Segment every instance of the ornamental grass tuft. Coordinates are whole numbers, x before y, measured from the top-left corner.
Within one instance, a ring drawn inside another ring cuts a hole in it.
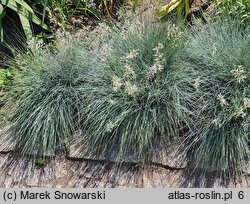
[[[64,44],[51,51],[47,49],[36,49],[32,48],[30,53],[24,55],[20,54],[17,58],[15,64],[11,64],[20,70],[15,72],[15,82],[13,90],[16,101],[17,100],[11,127],[9,131],[12,138],[15,144],[15,150],[19,155],[26,156],[33,156],[39,158],[51,157],[55,156],[57,150],[61,150],[66,151],[68,147],[69,139],[77,128],[78,120],[78,115],[84,103],[83,85],[86,78],[86,74],[89,67],[89,55],[81,48],[79,44],[65,41]]]
[[[102,69],[93,71],[92,80],[94,83],[88,84],[85,93],[88,97],[87,105],[82,111],[82,134],[84,135],[81,139],[82,149],[82,153],[86,155],[94,155],[92,157],[105,158],[121,162],[126,161],[134,161],[147,162],[160,151],[165,151],[172,140],[185,132],[193,123],[194,112],[199,91],[195,91],[194,80],[198,77],[198,73],[190,66],[185,68],[181,66],[180,50],[182,50],[184,45],[181,39],[182,32],[178,27],[170,23],[160,24],[156,22],[136,22],[126,23],[112,30],[112,38],[109,43],[109,52],[102,56],[102,60],[105,64]]]
[[[201,73],[200,78],[201,86],[199,87],[205,94],[201,102],[200,114],[196,117],[197,122],[195,127],[186,141],[185,145],[188,152],[190,163],[189,168],[205,172],[216,172],[227,176],[241,174],[245,169],[249,160],[250,154],[249,144],[250,134],[250,37],[250,33],[248,29],[243,29],[235,20],[225,19],[209,23],[205,25],[198,23],[186,33],[188,44],[186,48],[186,53],[189,62],[192,62],[196,69]]]

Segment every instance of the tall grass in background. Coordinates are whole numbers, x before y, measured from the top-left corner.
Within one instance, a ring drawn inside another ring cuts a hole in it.
[[[191,62],[195,65],[195,69],[201,73],[200,78],[200,89],[207,93],[202,100],[201,113],[197,120],[196,126],[186,141],[186,147],[189,153],[190,165],[190,169],[199,170],[205,172],[217,172],[224,175],[233,175],[241,173],[245,170],[250,154],[249,144],[250,134],[250,38],[250,34],[249,29],[242,29],[241,25],[237,21],[228,19],[220,20],[203,25],[198,23],[188,30],[186,36],[188,43],[186,49],[186,53],[189,62]]]
[[[161,24],[154,22],[134,21],[131,23],[126,23],[122,26],[112,30],[112,38],[107,42],[105,55],[102,59],[106,65],[102,70],[93,70],[92,81],[96,82],[89,85],[85,92],[88,97],[88,104],[82,111],[82,128],[83,134],[82,141],[82,145],[83,154],[91,155],[94,157],[111,158],[119,162],[126,161],[148,161],[160,151],[165,151],[169,143],[175,138],[180,135],[180,131],[192,125],[193,110],[195,110],[197,94],[195,91],[194,81],[197,77],[198,73],[190,67],[182,68],[178,65],[182,63],[180,60],[179,51],[183,48],[183,44],[180,38],[181,34],[181,30],[169,22],[165,24]]]
[[[238,24],[240,24],[243,26],[248,27],[250,20],[250,1],[248,0],[214,0],[215,6],[215,12],[218,16],[219,19],[221,15],[229,16],[234,19],[238,21]]]

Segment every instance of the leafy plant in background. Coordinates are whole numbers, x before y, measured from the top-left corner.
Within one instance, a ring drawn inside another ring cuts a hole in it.
[[[245,26],[248,26],[250,22],[250,1],[248,0],[215,0],[214,2],[216,6],[215,8],[215,12],[218,16],[225,15],[235,19],[239,21],[239,23]]]
[[[179,51],[183,48],[180,39],[181,31],[176,27],[169,24],[161,24],[139,21],[137,21],[112,32],[113,38],[107,42],[108,47],[105,46],[105,54],[102,58],[106,65],[101,69],[94,69],[91,78],[92,83],[87,85],[85,93],[88,98],[87,106],[82,111],[82,135],[77,143],[82,147],[82,155],[91,155],[91,158],[103,158],[119,161],[117,162],[130,161],[137,161],[144,162],[150,160],[162,150],[164,151],[169,143],[178,136],[181,129],[191,126],[195,102],[198,92],[194,91],[193,81],[197,76],[195,71],[191,68],[183,69],[178,65],[179,61]]]
[[[177,14],[179,18],[186,18],[189,13],[190,9],[191,6],[194,0],[171,0],[168,4],[160,8],[157,14],[160,17],[166,16],[167,14],[171,13],[171,12],[176,10]]]
[[[50,23],[52,30],[54,27],[56,31],[59,28],[63,29],[64,31],[75,26],[83,25],[85,17],[93,17],[99,20],[102,18],[102,14],[105,13],[111,18],[115,17],[114,11],[123,5],[132,4],[132,10],[135,11],[139,4],[140,0],[124,0],[118,1],[96,0],[72,0],[68,1],[64,0],[38,0],[34,1],[28,0],[25,1],[21,0],[1,0],[0,9],[0,37],[2,42],[3,40],[4,31],[3,22],[5,16],[6,18],[6,7],[12,10],[18,14],[20,19],[23,30],[27,39],[30,40],[33,34],[30,26],[30,22],[34,23],[41,26],[44,30],[49,30],[49,28],[44,22]]]
[[[206,2],[203,3],[208,5],[211,3],[213,4],[215,9],[215,13],[220,16],[225,14],[225,16],[229,15],[232,17],[236,18],[242,23],[248,23],[250,18],[249,11],[250,13],[250,1],[248,0],[210,0]],[[175,11],[176,12],[179,19],[185,19],[190,12],[191,7],[195,1],[193,0],[171,0],[168,4],[164,6],[159,9],[157,14],[160,18],[161,17],[165,16]],[[202,3],[201,5],[197,4],[197,7],[201,7]]]
[[[47,30],[49,29],[45,23],[40,19],[38,18],[33,10],[25,1],[21,0],[1,0],[0,3],[0,37],[2,42],[3,40],[3,35],[4,31],[3,24],[3,20],[6,14],[6,13],[5,9],[8,8],[12,10],[18,14],[25,34],[27,39],[31,39],[32,37],[32,30],[30,26],[30,22],[32,22],[38,25]]]
[[[68,25],[74,25],[76,21],[78,23],[83,23],[85,17],[94,17],[94,18],[99,20],[102,18],[102,14],[105,13],[109,18],[113,18],[115,16],[114,12],[120,7],[123,5],[124,6],[130,4],[132,5],[132,10],[135,11],[139,4],[140,0],[122,0],[118,1],[108,0],[74,0],[68,1],[62,0],[58,1],[52,0],[48,0],[46,5],[50,6],[50,11],[51,15],[55,17],[56,21],[55,23],[59,25],[60,27],[65,29]]]
[[[203,104],[200,109],[201,111],[200,117],[197,117],[197,126],[193,129],[192,133],[186,142],[186,148],[189,154],[190,163],[189,165],[190,169],[198,170],[206,173],[215,172],[228,176],[232,176],[242,173],[245,169],[250,157],[249,141],[250,137],[250,60],[250,34],[249,29],[241,30],[237,20],[223,19],[215,22],[211,22],[206,25],[198,24],[187,31],[188,46],[185,54],[190,58],[187,60],[193,62],[197,70],[202,73],[199,79],[200,83],[199,89],[205,90],[208,94],[202,98]]]
[[[82,16],[83,16],[87,17],[91,15],[95,18],[100,20],[101,16],[100,17],[100,13],[98,10],[98,5],[94,2],[96,1],[80,0],[74,0],[70,1],[60,0],[61,1],[50,0],[49,3],[52,12],[51,13],[52,16],[55,16],[56,20],[56,22],[60,27],[66,29],[67,25],[74,24],[73,20],[79,20],[79,19],[83,22]]]
[[[141,0],[122,0],[118,1],[110,0],[98,0],[98,2],[100,6],[100,8],[104,9],[104,12],[105,10],[107,14],[108,12],[109,17],[113,18],[111,17],[115,14],[113,14],[113,11],[122,5],[124,8],[127,5],[131,5],[132,7],[132,11],[135,12],[135,11],[139,5],[140,1]]]

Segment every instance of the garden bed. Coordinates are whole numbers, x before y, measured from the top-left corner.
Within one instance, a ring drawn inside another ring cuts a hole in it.
[[[205,1],[168,1],[168,5],[161,7],[149,3],[142,5],[136,0],[128,1],[116,14],[121,3],[105,5],[105,1],[100,1],[98,8],[96,2],[83,2],[79,5],[67,3],[60,6],[62,13],[52,17],[44,11],[45,23],[52,23],[54,35],[49,41],[48,36],[29,38],[31,33],[25,32],[27,40],[20,48],[13,47],[12,58],[4,58],[5,67],[1,68],[0,79],[0,124],[1,186],[10,187],[22,186],[49,187],[182,187],[249,187],[248,180],[250,172],[250,50],[249,16],[237,14],[238,10],[247,13],[250,8],[250,4],[236,5],[233,0],[225,4],[221,2],[210,4]],[[92,18],[100,19],[105,14],[109,17],[98,24]],[[49,13],[59,5],[50,4]],[[83,15],[80,11],[84,6],[86,19],[82,19]],[[74,36],[73,28],[81,28]],[[34,19],[26,19],[26,24],[29,20],[35,23]]]

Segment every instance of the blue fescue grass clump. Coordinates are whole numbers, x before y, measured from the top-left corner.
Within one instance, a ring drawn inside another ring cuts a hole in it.
[[[242,173],[245,169],[250,156],[249,142],[250,136],[250,39],[250,33],[248,29],[242,29],[235,20],[226,19],[202,25],[198,23],[186,33],[188,44],[186,48],[186,54],[188,57],[188,61],[193,63],[196,69],[201,73],[200,78],[200,85],[199,89],[206,93],[202,101],[200,114],[197,118],[197,124],[188,138],[185,144],[189,154],[190,163],[189,165],[191,169],[207,172],[214,171],[224,175],[233,175]]]
[[[60,47],[51,51],[47,49],[36,49],[32,48],[30,54],[20,55],[12,66],[20,70],[15,72],[15,82],[13,90],[16,100],[17,100],[12,123],[10,130],[10,134],[15,144],[15,150],[19,155],[26,156],[28,155],[41,158],[55,156],[57,150],[67,150],[68,144],[68,139],[74,132],[77,127],[78,121],[78,113],[84,103],[83,95],[83,86],[87,71],[89,68],[88,60],[89,56],[83,49],[79,47],[79,44],[65,41],[65,46],[62,42]]]
[[[193,110],[196,109],[196,100],[199,92],[195,91],[194,80],[198,77],[198,73],[190,66],[186,68],[179,66],[181,64],[179,52],[184,47],[181,38],[181,30],[177,27],[169,23],[163,24],[148,22],[134,22],[117,29],[113,29],[112,34],[113,38],[109,41],[109,53],[105,53],[102,59],[105,63],[104,69],[93,71],[92,80],[96,82],[88,85],[89,86],[85,91],[88,97],[88,104],[82,111],[82,130],[84,134],[83,143],[83,152],[94,157],[109,158],[120,162],[133,160],[136,161],[150,161],[151,157],[160,151],[165,150],[173,138],[179,136],[181,131],[186,128],[192,126]]]

